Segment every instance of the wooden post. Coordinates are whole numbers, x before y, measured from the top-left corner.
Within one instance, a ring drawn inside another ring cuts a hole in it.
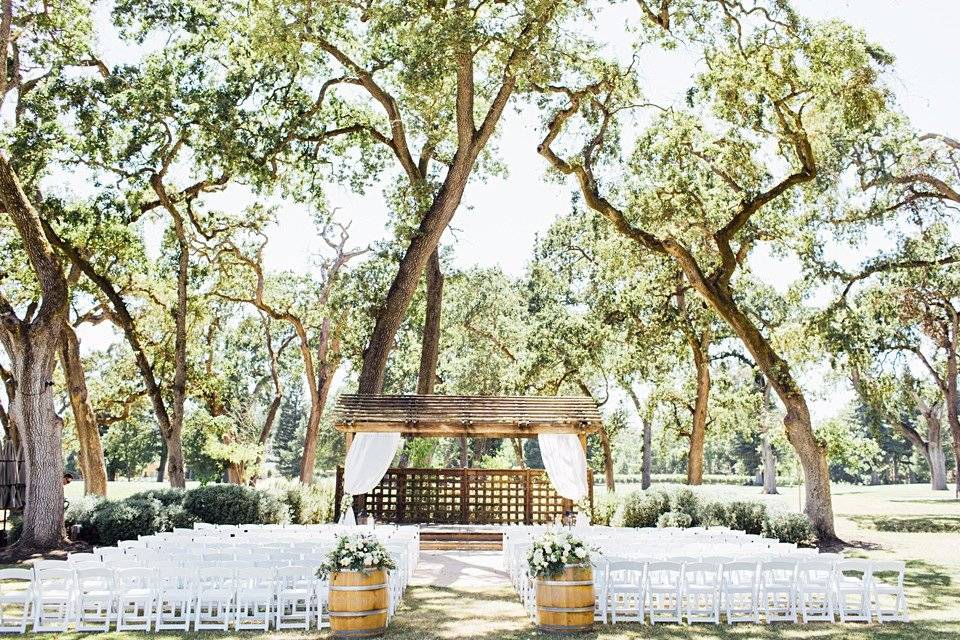
[[[461,469],[462,472],[460,476],[460,524],[469,524],[469,493],[470,471],[469,469]]]
[[[533,471],[529,469],[522,470],[524,475],[524,524],[529,525],[533,524],[533,507],[532,484],[532,475]]]
[[[405,522],[406,510],[406,469],[399,469],[397,472],[397,488],[396,511],[395,517],[397,525]]]

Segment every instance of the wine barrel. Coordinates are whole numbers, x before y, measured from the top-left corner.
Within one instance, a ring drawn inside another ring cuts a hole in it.
[[[386,570],[377,570],[364,573],[359,571],[342,571],[331,574],[329,593],[329,613],[332,636],[338,638],[365,638],[383,635],[386,629],[388,605],[388,579]]]
[[[561,634],[578,633],[588,631],[592,628],[594,617],[594,597],[592,571],[591,565],[585,566],[567,566],[561,574],[548,578],[538,579],[536,583],[537,627],[542,631]]]

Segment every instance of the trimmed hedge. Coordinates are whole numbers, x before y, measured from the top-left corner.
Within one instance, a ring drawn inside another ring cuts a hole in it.
[[[655,527],[723,526],[753,534],[761,534],[787,543],[808,544],[813,538],[811,523],[805,514],[789,513],[770,513],[764,503],[757,501],[707,501],[689,488],[683,487],[670,492],[660,490],[634,491],[621,495],[615,494],[604,500],[614,500],[617,504],[614,514],[609,521],[610,525],[636,528]],[[607,513],[612,508],[608,502],[603,502],[602,513]]]
[[[263,489],[237,485],[218,484],[206,485],[189,490],[160,488],[139,492],[121,500],[112,500],[90,496],[72,500],[64,515],[67,528],[80,524],[79,539],[91,544],[112,545],[120,540],[131,539],[177,528],[190,528],[197,522],[216,524],[282,524],[286,523],[313,524],[333,521],[333,483],[325,481],[309,487],[290,481],[270,483]]]

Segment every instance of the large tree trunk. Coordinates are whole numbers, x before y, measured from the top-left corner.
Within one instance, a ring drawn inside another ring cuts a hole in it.
[[[339,344],[336,337],[332,335],[332,326],[329,318],[323,318],[318,355],[317,371],[313,369],[309,345],[301,328],[296,329],[301,336],[301,351],[304,356],[304,362],[307,367],[308,383],[311,399],[311,409],[304,441],[304,453],[302,458],[300,479],[303,484],[312,485],[315,467],[318,431],[339,358]]]
[[[179,472],[176,478],[170,473],[170,485],[176,487],[183,487],[185,483],[181,433],[181,428],[174,428],[174,422],[168,409],[164,395],[136,329],[136,324],[125,301],[109,278],[98,272],[89,261],[85,259],[78,249],[57,234],[50,224],[43,222],[43,229],[48,239],[70,259],[71,263],[78,267],[87,278],[96,285],[110,302],[112,309],[109,319],[120,328],[132,352],[152,406],[163,442],[164,450],[161,456],[161,467],[157,473],[158,481],[162,482],[169,467],[175,467]]]
[[[168,475],[170,486],[180,488],[185,487],[185,468],[182,447],[182,430],[184,421],[187,375],[187,321],[190,248],[184,221],[173,206],[166,206],[172,216],[178,244],[177,287],[177,304],[175,309],[174,372],[171,394],[171,422],[169,432],[166,436],[168,447]],[[160,177],[155,175],[152,180],[155,189],[161,198],[166,198]]]
[[[85,378],[85,373],[80,356],[79,342],[73,327],[67,322],[63,329],[63,334],[60,358],[64,371],[79,444],[81,467],[83,475],[85,494],[92,495],[106,496],[107,490],[106,468],[100,435],[96,422],[94,411],[89,396]]]
[[[942,444],[939,439],[936,441],[930,440],[927,448],[923,450],[930,469],[930,473],[931,489],[936,491],[947,490],[947,476],[945,460],[945,456]]]
[[[945,459],[942,443],[942,425],[939,410],[934,406],[927,404],[918,394],[914,394],[915,399],[927,425],[927,440],[925,441],[915,429],[901,420],[896,422],[905,438],[920,450],[926,460],[930,472],[931,490],[947,490],[947,481]]]
[[[416,290],[419,281],[431,257],[435,253],[442,235],[449,224],[460,203],[480,147],[474,144],[467,144],[459,147],[442,186],[412,236],[406,251],[400,261],[397,273],[377,314],[373,331],[364,353],[358,388],[359,393],[381,393],[383,389],[385,369],[390,351]]]
[[[439,348],[442,312],[442,302],[444,279],[440,266],[438,250],[436,248],[429,258],[426,274],[426,310],[417,387],[417,393],[423,395],[433,394],[435,385]]]
[[[699,339],[692,335],[688,336],[695,367],[697,380],[695,404],[693,410],[692,423],[689,439],[687,474],[687,484],[692,485],[701,485],[703,480],[704,449],[708,412],[708,407],[711,384],[709,361],[709,347],[710,341],[709,332],[705,331]]]
[[[774,449],[769,438],[769,434],[764,432],[762,441],[763,483],[763,494],[777,494],[776,459]]]
[[[605,428],[601,427],[599,433],[603,455],[605,486],[607,491],[611,492],[615,491],[615,482],[612,452],[608,433]]]
[[[466,437],[459,437],[460,453],[460,468],[467,468],[469,464],[468,442]]]
[[[948,353],[946,367],[946,391],[945,396],[947,419],[951,431],[953,448],[955,459],[955,471],[956,495],[960,499],[960,392],[958,392],[958,340],[960,340],[960,317],[954,312],[951,321],[952,328],[950,346]]]
[[[643,446],[642,463],[641,488],[644,490],[648,489],[651,485],[652,457],[652,420],[647,416],[642,417],[643,431]]]
[[[830,543],[836,541],[829,473],[826,457],[825,445],[816,439],[808,406],[804,394],[793,376],[788,363],[780,356],[747,315],[741,311],[729,293],[707,279],[694,259],[685,249],[673,241],[664,244],[668,253],[675,258],[691,284],[726,322],[743,343],[785,407],[784,425],[787,438],[798,455],[805,478],[805,510],[821,543]]]
[[[0,201],[17,230],[42,294],[42,301],[35,315],[20,319],[6,299],[0,296],[0,338],[11,362],[11,373],[16,387],[10,406],[10,419],[17,426],[27,469],[26,492],[22,533],[17,545],[18,549],[49,549],[61,546],[67,540],[63,519],[63,467],[61,443],[62,421],[56,413],[53,395],[53,376],[63,328],[67,322],[68,286],[60,265],[43,233],[39,215],[25,194],[16,175],[7,158],[0,153]]]

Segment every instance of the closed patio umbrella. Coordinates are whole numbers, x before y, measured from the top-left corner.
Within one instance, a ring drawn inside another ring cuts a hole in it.
[[[0,448],[0,508],[5,509],[15,508],[20,505],[15,504],[17,491],[16,487],[19,482],[19,472],[17,456],[17,449],[12,441],[7,439]]]

